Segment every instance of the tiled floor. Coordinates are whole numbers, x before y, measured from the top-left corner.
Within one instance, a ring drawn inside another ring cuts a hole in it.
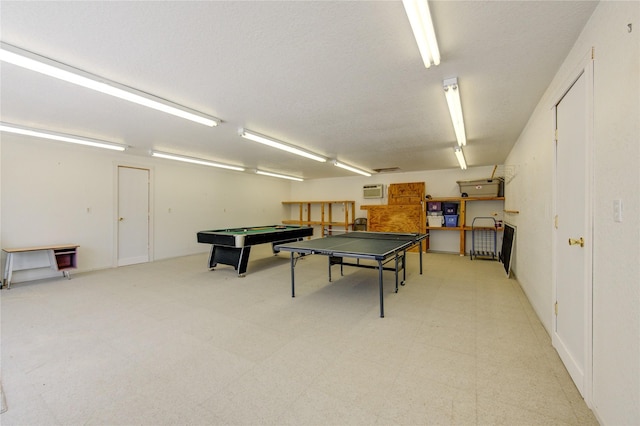
[[[598,423],[579,395],[516,280],[506,279],[502,264],[444,254],[425,254],[424,274],[419,276],[417,254],[410,254],[407,285],[393,294],[392,273],[386,273],[385,318],[379,318],[377,275],[375,270],[348,268],[340,279],[334,266],[334,283],[327,283],[327,258],[315,255],[299,261],[296,270],[296,299],[290,297],[289,255],[271,256],[267,245],[254,247],[247,276],[239,279],[228,265],[209,272],[204,254],[76,275],[70,280],[56,279],[19,283],[2,292],[2,382],[9,410],[0,416],[2,425],[187,425],[431,425],[585,425]]]

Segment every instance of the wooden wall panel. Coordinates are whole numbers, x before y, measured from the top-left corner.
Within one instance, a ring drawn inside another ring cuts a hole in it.
[[[416,233],[425,233],[426,227],[423,205],[415,204],[417,205],[364,205],[360,208],[367,211],[368,225],[366,230],[374,232],[393,232]],[[423,251],[428,250],[428,239],[423,244]],[[411,250],[417,252],[417,248]]]
[[[422,232],[421,219],[422,215],[421,206],[417,205],[408,205],[396,206],[382,205],[380,206],[368,206],[368,230],[376,232]]]
[[[367,211],[368,226],[366,230],[374,232],[391,232],[422,233],[426,233],[425,192],[425,182],[413,182],[407,183],[390,184],[388,188],[388,205],[362,205],[360,208]],[[423,250],[428,250],[428,238],[423,245]]]
[[[388,188],[388,205],[399,205],[420,204],[424,203],[426,190],[424,182],[414,182],[408,183],[390,184]]]

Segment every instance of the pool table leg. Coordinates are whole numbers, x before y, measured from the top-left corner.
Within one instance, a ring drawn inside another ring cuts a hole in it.
[[[210,256],[209,254],[208,264],[208,268],[211,269],[215,268],[216,265],[217,267],[217,264],[215,260],[215,245],[211,245]]]
[[[217,265],[219,263],[232,266],[236,269],[240,277],[244,277],[246,273],[251,246],[247,246],[240,248],[216,245],[212,245],[208,263],[209,269],[214,269]]]
[[[251,246],[246,246],[240,249],[239,261],[237,265],[238,275],[241,277],[245,277],[248,264],[249,254],[250,254]]]

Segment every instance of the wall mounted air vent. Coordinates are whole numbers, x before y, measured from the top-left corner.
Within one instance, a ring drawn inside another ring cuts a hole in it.
[[[363,185],[363,198],[367,199],[382,198],[384,197],[384,184],[374,184],[372,185]]]

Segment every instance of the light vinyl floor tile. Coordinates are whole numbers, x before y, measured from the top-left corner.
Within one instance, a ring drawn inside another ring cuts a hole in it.
[[[327,258],[308,255],[296,265],[296,297],[292,299],[289,255],[273,256],[268,245],[253,247],[246,277],[242,278],[230,267],[221,265],[211,272],[207,267],[207,253],[73,275],[71,280],[57,278],[18,283],[1,292],[2,346],[1,350],[2,384],[9,409],[0,416],[2,425],[507,425],[571,425],[598,424],[581,398],[516,280],[506,278],[501,263],[433,253],[424,254],[424,273],[419,275],[417,253],[408,253],[406,283],[396,294],[392,273],[384,272],[385,319],[379,317],[378,271],[345,267],[343,276],[335,265],[330,283],[327,276]]]

